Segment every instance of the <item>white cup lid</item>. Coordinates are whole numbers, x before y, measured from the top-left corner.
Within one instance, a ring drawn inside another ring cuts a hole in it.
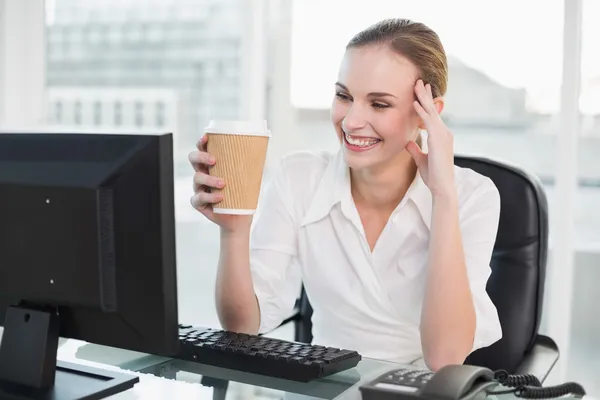
[[[208,126],[204,128],[204,133],[219,134],[249,135],[258,136],[272,136],[268,128],[266,120],[211,120],[208,125]]]

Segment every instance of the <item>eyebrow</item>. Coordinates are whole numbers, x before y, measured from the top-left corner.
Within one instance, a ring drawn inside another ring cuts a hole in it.
[[[367,95],[369,97],[392,97],[396,98],[397,97],[389,93],[383,92],[372,92]],[[339,86],[342,89],[348,92],[349,92],[348,88],[343,84],[339,82],[337,82],[336,81],[335,86]]]

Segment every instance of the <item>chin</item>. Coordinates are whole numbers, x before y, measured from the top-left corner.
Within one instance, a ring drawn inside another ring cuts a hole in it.
[[[362,152],[357,152],[350,150],[342,144],[342,152],[344,161],[348,167],[355,171],[362,170],[368,170],[379,169],[388,164],[390,160],[394,158],[382,151],[378,148]]]
[[[354,170],[368,169],[379,164],[381,160],[377,157],[366,155],[356,154],[351,152],[344,148],[342,150],[343,154],[343,158],[348,167]]]
[[[398,149],[397,151],[390,151],[390,149],[383,149],[375,148],[369,151],[357,152],[350,150],[342,143],[342,152],[344,161],[348,167],[355,171],[362,170],[375,170],[386,169],[389,165],[394,164],[408,155],[403,155],[402,149]]]

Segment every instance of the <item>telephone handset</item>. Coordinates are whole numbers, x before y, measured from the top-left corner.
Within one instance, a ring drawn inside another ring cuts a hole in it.
[[[431,399],[448,400],[469,400],[474,398],[479,394],[485,395],[486,390],[499,384],[494,378],[494,372],[486,368],[468,365],[449,365],[434,373],[430,371],[407,368],[392,370],[382,375],[373,381],[359,388],[363,400],[427,400]]]

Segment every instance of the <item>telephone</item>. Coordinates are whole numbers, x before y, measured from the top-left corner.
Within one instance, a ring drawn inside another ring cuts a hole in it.
[[[494,372],[484,367],[465,365],[447,365],[435,373],[428,370],[422,370],[408,367],[389,371],[369,383],[359,387],[363,400],[472,400],[479,397],[484,398],[489,394],[504,394],[511,393],[517,397],[528,399],[542,399],[559,398],[567,395],[571,395],[579,397],[586,396],[586,390],[576,382],[568,382],[555,386],[543,387],[537,377],[531,374],[517,375],[511,375],[503,370]],[[491,388],[500,384],[505,389],[497,390]]]
[[[485,398],[485,390],[500,384],[495,379],[494,372],[486,368],[468,365],[450,365],[444,367],[435,373],[428,370],[422,370],[407,368],[397,369],[387,372],[371,382],[360,387],[363,400],[427,400],[431,399],[450,400],[471,400],[481,393]]]

